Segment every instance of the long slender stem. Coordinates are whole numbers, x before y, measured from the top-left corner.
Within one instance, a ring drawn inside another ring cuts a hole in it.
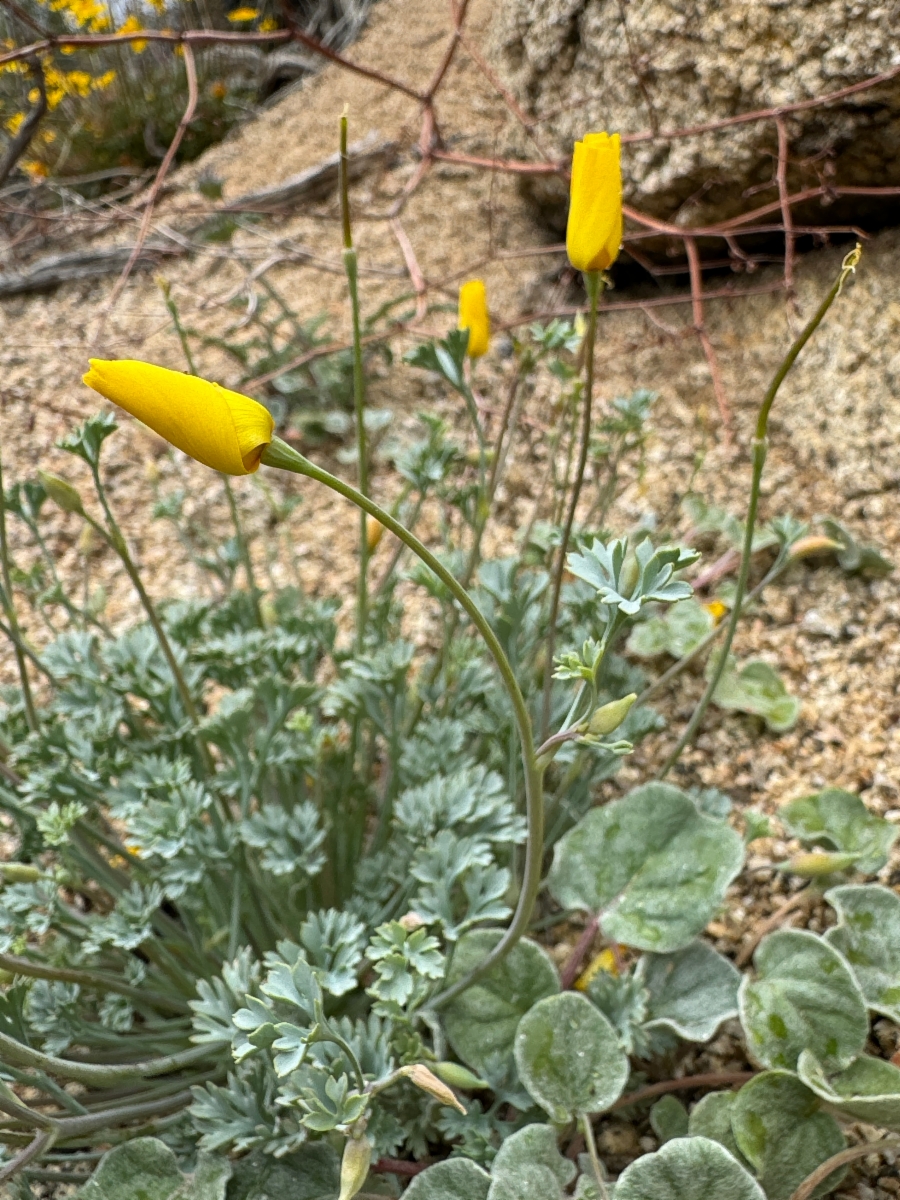
[[[603,1167],[598,1152],[590,1114],[582,1113],[578,1118],[584,1135],[592,1168],[600,1194],[601,1200],[608,1200],[608,1193],[603,1176]]]
[[[6,506],[3,482],[2,461],[0,461],[0,577],[2,581],[3,604],[12,636],[15,657],[20,678],[26,718],[29,728],[33,733],[38,727],[38,719],[32,695],[17,617],[12,587],[6,526]]]
[[[237,543],[238,550],[245,573],[248,588],[253,601],[257,625],[262,629],[263,623],[259,605],[259,591],[257,587],[247,538],[246,538],[235,495],[229,476],[223,473],[222,478]]]
[[[594,350],[596,335],[597,311],[602,282],[600,272],[587,272],[584,277],[591,304],[585,342],[585,390],[583,406],[581,442],[576,473],[572,488],[554,575],[546,647],[546,662],[542,703],[541,742],[546,741],[549,731],[553,670],[552,666],[562,583],[568,548],[584,477],[589,452],[594,374]]]
[[[740,570],[731,613],[723,644],[712,675],[687,727],[663,767],[659,777],[663,779],[695,736],[722,677],[740,617],[748,582],[762,475],[768,447],[767,432],[769,414],[778,390],[802,350],[819,326],[840,292],[846,279],[855,269],[861,255],[861,248],[858,243],[854,250],[844,258],[838,277],[813,316],[791,347],[775,374],[761,405],[758,416],[755,435],[752,441],[752,476]]]
[[[111,1087],[130,1080],[148,1079],[173,1072],[202,1061],[220,1056],[221,1047],[210,1045],[194,1046],[171,1055],[128,1064],[102,1065],[77,1062],[52,1056],[25,1046],[7,1035],[0,1033],[0,1051],[6,1059],[18,1066],[36,1069],[92,1087]]]
[[[365,496],[369,495],[368,454],[365,424],[365,379],[363,365],[358,280],[358,259],[353,243],[349,203],[347,159],[347,117],[345,112],[340,121],[340,190],[342,214],[343,258],[351,302],[353,346],[353,385],[358,467],[358,491]],[[358,653],[364,649],[368,610],[368,583],[367,578],[369,554],[366,514],[361,508],[359,522],[360,533],[356,644]]]
[[[433,1006],[440,1006],[467,988],[477,978],[504,958],[527,930],[539,887],[543,849],[544,821],[542,773],[535,763],[533,730],[528,709],[512,668],[500,643],[486,619],[467,591],[421,541],[385,510],[358,490],[307,460],[280,439],[276,437],[263,454],[262,461],[269,466],[292,471],[321,483],[348,499],[366,513],[373,516],[387,529],[407,545],[444,584],[469,617],[483,639],[497,667],[511,700],[520,742],[524,772],[528,836],[522,885],[517,906],[511,923],[502,938],[476,970],[447,989],[433,1001]]]

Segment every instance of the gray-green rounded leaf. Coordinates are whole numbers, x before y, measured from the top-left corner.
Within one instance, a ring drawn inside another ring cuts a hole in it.
[[[711,1039],[723,1021],[738,1014],[737,998],[740,974],[733,964],[704,942],[696,940],[681,950],[665,955],[647,955],[644,960],[644,983],[650,994],[645,1029],[660,1026],[668,1027],[685,1040],[701,1042]]]
[[[580,1113],[599,1113],[609,1108],[622,1093],[629,1074],[628,1059],[620,1048],[615,1028],[587,999],[576,993],[569,992],[540,1001],[521,1019],[515,1039],[515,1056],[520,1078],[531,1096],[556,1121],[564,1121]]]
[[[839,1070],[848,1065],[862,1050],[869,1030],[865,1002],[846,960],[827,942],[808,931],[788,930],[771,934],[762,940],[754,957],[757,979],[745,977],[739,992],[740,1015],[752,1056],[765,1067],[794,1069],[801,1052],[808,1049],[830,1070]]]
[[[886,887],[873,885],[848,885],[832,888],[824,897],[835,909],[839,918],[838,924],[825,933],[826,940],[843,954],[849,963],[869,1008],[888,1017],[896,1023],[900,1023],[900,897]]]
[[[689,1136],[702,1136],[716,1141],[732,1154],[742,1166],[749,1166],[739,1149],[734,1134],[731,1121],[734,1104],[737,1097],[737,1092],[714,1092],[703,1097],[690,1112],[688,1128]]]
[[[693,800],[677,787],[655,783],[636,788],[622,799],[592,810],[558,843],[548,881],[551,893],[562,907],[600,912],[604,934],[629,946],[667,954],[685,947],[706,925],[722,903],[727,886],[742,868],[744,852],[740,837],[724,823],[702,815]]]
[[[615,1200],[766,1200],[764,1192],[748,1172],[717,1142],[704,1137],[692,1136],[669,1141],[657,1152],[640,1157],[621,1174],[615,1187]]]
[[[752,1166],[769,1200],[788,1200],[798,1186],[812,1171],[845,1147],[845,1140],[837,1123],[831,1115],[820,1110],[819,1100],[795,1075],[784,1071],[763,1072],[745,1085],[738,1093],[731,1111],[732,1129],[740,1151]],[[839,1170],[821,1185],[813,1195],[825,1195],[839,1183],[845,1171]]]
[[[195,1171],[188,1175],[182,1174],[173,1151],[156,1137],[134,1138],[110,1150],[103,1156],[93,1176],[77,1194],[77,1200],[189,1200],[225,1200],[226,1188],[232,1173],[231,1164],[223,1157],[200,1154]]]
[[[689,1119],[687,1111],[682,1103],[673,1095],[665,1095],[652,1106],[649,1115],[649,1121],[652,1129],[662,1145],[674,1138],[688,1136],[689,1130]]]
[[[481,1075],[501,1078],[511,1068],[515,1035],[520,1019],[536,1002],[559,992],[559,977],[553,962],[542,948],[524,938],[500,963],[449,1004],[445,1011],[445,1027],[448,1039],[456,1054],[470,1067]],[[466,934],[459,941],[448,977],[450,985],[479,965],[502,937],[498,930],[477,930]]]
[[[469,1159],[453,1158],[434,1165],[415,1177],[404,1195],[404,1200],[487,1200],[491,1177],[480,1167]]]
[[[530,1124],[505,1139],[492,1163],[491,1172],[492,1180],[506,1172],[527,1170],[541,1165],[552,1173],[561,1189],[569,1184],[576,1173],[575,1164],[559,1152],[556,1129],[548,1125]]]
[[[829,1077],[811,1053],[805,1051],[800,1057],[797,1068],[800,1079],[820,1097],[841,1112],[858,1119],[900,1133],[900,1069],[890,1062],[862,1055],[845,1070]]]
[[[790,833],[810,845],[817,845],[858,856],[856,864],[860,872],[873,875],[885,864],[892,846],[898,836],[898,828],[869,810],[858,795],[836,788],[828,788],[819,793],[797,799],[781,806],[777,815]]]

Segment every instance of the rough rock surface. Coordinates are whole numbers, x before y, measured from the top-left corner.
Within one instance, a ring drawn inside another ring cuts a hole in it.
[[[571,152],[571,143],[592,128],[618,129],[624,134],[679,130],[741,114],[815,99],[889,70],[900,65],[899,0],[645,0],[506,0],[495,8],[493,48],[520,103],[536,118],[539,138],[547,151],[562,158]],[[778,196],[759,195],[754,205],[747,194],[774,184],[777,137],[774,121],[764,120],[687,138],[650,140],[628,144],[623,163],[628,200],[654,215],[693,225],[726,218]],[[860,187],[900,184],[900,79],[821,108],[811,108],[789,117],[791,191],[832,182]],[[823,207],[819,198],[802,215],[821,223],[880,216],[872,199],[856,196]],[[536,183],[535,195],[562,214],[563,186],[555,181]],[[523,139],[520,149],[535,150]]]

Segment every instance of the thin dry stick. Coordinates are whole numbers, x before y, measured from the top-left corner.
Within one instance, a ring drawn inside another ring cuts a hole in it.
[[[610,1107],[609,1111],[615,1111],[653,1098],[659,1095],[677,1091],[709,1087],[713,1088],[744,1084],[754,1077],[755,1072],[714,1072],[664,1081],[648,1085],[633,1092],[622,1096]]]
[[[704,318],[702,277],[699,252],[694,238],[684,237],[684,243],[690,269],[690,278],[694,325],[710,369],[715,394],[726,442],[730,444],[732,440],[732,421],[730,407],[725,391],[717,358],[705,328]]]
[[[29,61],[29,68],[36,81],[39,94],[38,99],[23,122],[16,135],[11,141],[0,163],[0,185],[3,184],[28,146],[37,127],[47,110],[47,101],[44,72],[39,60],[35,58]]]
[[[882,1155],[885,1151],[900,1150],[900,1137],[888,1137],[874,1143],[868,1143],[848,1148],[829,1158],[811,1173],[793,1193],[789,1200],[809,1200],[816,1188],[827,1179],[833,1172],[850,1163],[873,1154]]]
[[[776,120],[778,144],[777,180],[784,228],[785,244],[784,276],[786,292],[792,302],[794,297],[794,263],[795,241],[793,229],[793,217],[790,203],[788,202],[789,192],[787,176],[787,170],[789,150],[789,142],[786,125],[783,119],[780,115]]]
[[[460,41],[462,29],[468,8],[469,0],[449,0],[454,20],[454,29],[448,44],[423,98],[427,106],[431,106],[432,101],[446,74],[455,56]]]
[[[418,263],[413,246],[398,216],[391,216],[390,221],[391,228],[400,247],[409,276],[416,294],[416,310],[414,320],[419,321],[425,317],[427,309],[427,284]]]
[[[763,938],[770,932],[780,927],[788,916],[800,908],[807,906],[813,897],[808,887],[791,896],[784,902],[765,920],[755,928],[749,941],[745,943],[735,958],[735,966],[744,967],[751,959],[757,947]]]
[[[183,49],[188,88],[188,101],[182,117],[149,191],[138,235],[130,256],[104,308],[97,337],[102,333],[106,318],[120,296],[140,255],[149,232],[157,200],[163,184],[188,127],[193,119],[198,101],[198,88],[194,55],[190,45],[185,42]]]

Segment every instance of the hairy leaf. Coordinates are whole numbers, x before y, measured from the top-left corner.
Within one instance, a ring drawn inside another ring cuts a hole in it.
[[[856,866],[865,874],[874,874],[886,863],[890,850],[900,833],[900,829],[869,811],[863,801],[855,794],[836,788],[828,788],[816,794],[797,799],[781,806],[777,814],[789,833],[810,845],[819,845],[840,852],[858,855]]]
[[[803,1051],[798,1062],[798,1073],[803,1082],[825,1101],[840,1112],[865,1122],[900,1132],[900,1069],[891,1062],[862,1055],[843,1071],[828,1078],[824,1070],[809,1051]]]
[[[738,1013],[737,996],[741,975],[731,963],[706,943],[698,940],[669,955],[646,955],[643,979],[649,994],[646,1028],[667,1027],[686,1040],[700,1042],[711,1039],[722,1022]]]
[[[638,1158],[619,1177],[615,1190],[615,1200],[738,1200],[766,1200],[765,1194],[749,1173],[717,1142],[701,1136],[672,1139],[658,1151]]]
[[[845,956],[870,1009],[885,1015],[900,1024],[900,898],[890,889],[877,885],[844,885],[826,892],[825,897],[838,913],[839,923],[825,933],[826,940]]]
[[[404,1200],[487,1200],[490,1186],[490,1175],[469,1159],[453,1158],[431,1166],[415,1177],[404,1195]]]

